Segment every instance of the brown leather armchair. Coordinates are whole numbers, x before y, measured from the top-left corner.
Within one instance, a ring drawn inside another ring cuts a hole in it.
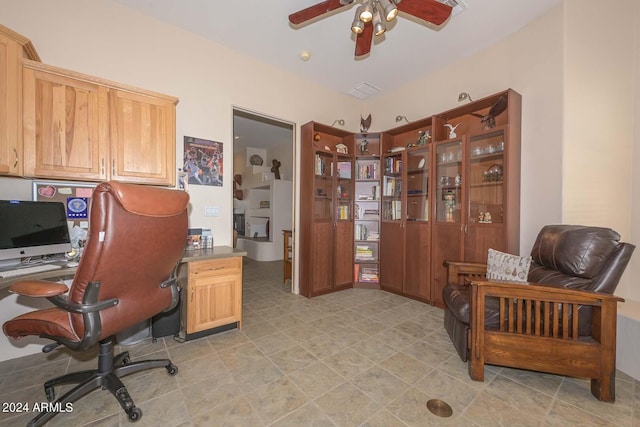
[[[55,399],[54,387],[63,384],[79,384],[58,399],[53,407],[65,407],[67,403],[74,402],[95,389],[102,387],[112,393],[133,422],[142,416],[141,410],[135,406],[120,377],[151,368],[165,367],[170,375],[177,374],[177,368],[169,359],[132,362],[127,351],[114,357],[114,335],[176,305],[178,301],[178,291],[175,276],[175,268],[184,250],[188,226],[187,206],[189,198],[186,192],[107,181],[97,186],[92,197],[89,236],[80,262],[70,288],[63,284],[37,280],[17,282],[10,287],[11,292],[32,297],[46,297],[55,307],[26,313],[4,323],[3,330],[8,337],[16,339],[30,335],[36,335],[56,341],[43,348],[43,352],[49,352],[61,344],[73,350],[84,351],[99,343],[98,369],[72,373],[45,382],[44,387],[49,402]],[[30,422],[29,426],[41,426],[54,416],[57,412],[42,412]]]
[[[574,225],[548,225],[541,230],[531,251],[532,261],[526,284],[485,280],[486,265],[478,263],[444,262],[448,269],[447,284],[442,292],[445,304],[444,326],[463,361],[469,361],[469,372],[472,379],[484,380],[484,363],[546,372],[592,379],[592,393],[601,400],[615,400],[616,303],[623,300],[613,294],[635,248],[632,244],[620,242],[620,235],[612,229]]]

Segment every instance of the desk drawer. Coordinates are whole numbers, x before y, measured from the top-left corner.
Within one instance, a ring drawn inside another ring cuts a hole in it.
[[[215,276],[240,273],[242,268],[242,257],[232,257],[228,258],[224,258],[211,260],[191,262],[189,264],[189,275],[191,278],[195,278]]]

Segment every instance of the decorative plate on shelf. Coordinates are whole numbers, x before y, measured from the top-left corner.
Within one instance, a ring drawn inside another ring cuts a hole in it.
[[[264,161],[260,155],[255,154],[250,157],[250,163],[251,165],[260,166],[262,165]]]
[[[420,169],[424,167],[425,163],[425,159],[423,158],[419,161],[418,165],[418,169],[419,167]]]

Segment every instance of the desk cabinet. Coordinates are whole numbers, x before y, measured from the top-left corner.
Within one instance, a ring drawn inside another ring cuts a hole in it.
[[[182,265],[179,273],[181,285],[183,289],[182,298],[182,332],[188,337],[194,334],[205,334],[209,330],[223,326],[237,323],[237,328],[241,329],[242,311],[242,257],[236,256],[232,257],[189,262]]]

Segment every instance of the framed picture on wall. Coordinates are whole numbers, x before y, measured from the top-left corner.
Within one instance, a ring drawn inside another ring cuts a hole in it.
[[[221,187],[223,184],[223,143],[215,141],[197,138],[188,136],[184,136],[184,143],[183,170],[187,175],[187,183],[195,185],[204,185]]]

